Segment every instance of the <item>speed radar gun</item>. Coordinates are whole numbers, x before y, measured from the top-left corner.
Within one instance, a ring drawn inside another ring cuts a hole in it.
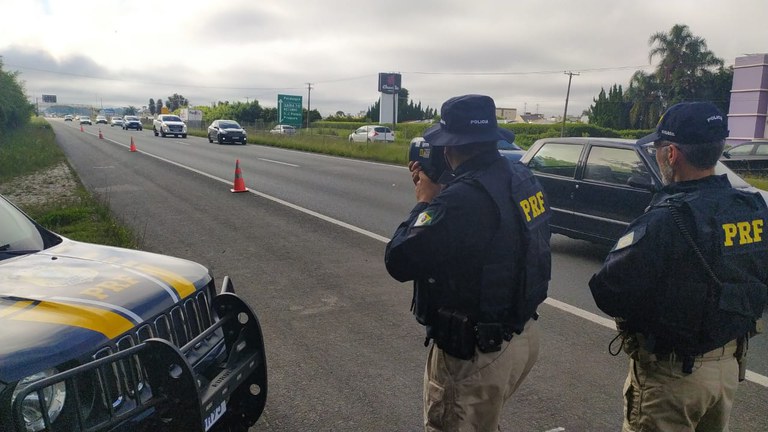
[[[447,167],[444,157],[443,147],[433,147],[427,142],[422,140],[411,142],[409,152],[409,161],[418,162],[425,173],[432,181],[437,183],[438,179]]]

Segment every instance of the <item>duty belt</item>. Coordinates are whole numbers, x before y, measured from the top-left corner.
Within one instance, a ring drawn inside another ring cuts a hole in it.
[[[692,367],[696,362],[717,361],[725,359],[734,358],[739,348],[738,339],[733,339],[724,345],[708,352],[698,355],[681,355],[673,351],[669,353],[660,353],[652,354],[640,347],[632,357],[637,361],[643,363],[647,362],[664,361],[670,363],[681,362],[683,372],[688,374],[692,372]]]

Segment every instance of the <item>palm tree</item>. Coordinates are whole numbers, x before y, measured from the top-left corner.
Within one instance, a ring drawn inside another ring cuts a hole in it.
[[[666,101],[669,105],[685,100],[695,98],[698,91],[699,78],[712,68],[724,66],[723,60],[716,57],[707,47],[705,39],[693,35],[687,25],[675,24],[668,33],[660,32],[654,33],[649,39],[649,44],[652,48],[649,54],[649,61],[653,61],[654,57],[659,57],[660,61],[656,71],[656,76]]]
[[[625,97],[630,104],[629,115],[630,127],[636,129],[649,129],[654,127],[664,108],[663,100],[658,81],[656,75],[650,75],[641,70],[634,73],[630,81]]]

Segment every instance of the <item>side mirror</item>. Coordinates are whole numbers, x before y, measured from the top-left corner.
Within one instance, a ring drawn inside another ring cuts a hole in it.
[[[654,193],[657,189],[650,177],[646,175],[634,175],[627,180],[627,184],[632,187],[643,189],[647,190]]]
[[[730,159],[731,157],[730,153],[728,152],[730,151],[723,151],[722,155],[727,159]]]

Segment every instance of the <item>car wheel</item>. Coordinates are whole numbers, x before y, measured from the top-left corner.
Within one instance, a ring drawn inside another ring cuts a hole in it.
[[[213,143],[213,139],[211,137],[209,133],[208,138],[209,143]]]
[[[160,133],[161,137],[165,138],[166,137],[166,133],[162,131],[160,131]]]
[[[153,128],[153,130],[154,136],[158,136],[158,134],[157,130]]]
[[[183,138],[187,138],[187,134],[182,134],[181,137]]]
[[[142,131],[143,129],[143,127],[139,127],[138,130],[138,131]]]
[[[247,144],[247,140],[243,140],[242,143],[242,145],[246,145]]]
[[[352,137],[349,137],[349,142],[353,142],[354,141]]]

